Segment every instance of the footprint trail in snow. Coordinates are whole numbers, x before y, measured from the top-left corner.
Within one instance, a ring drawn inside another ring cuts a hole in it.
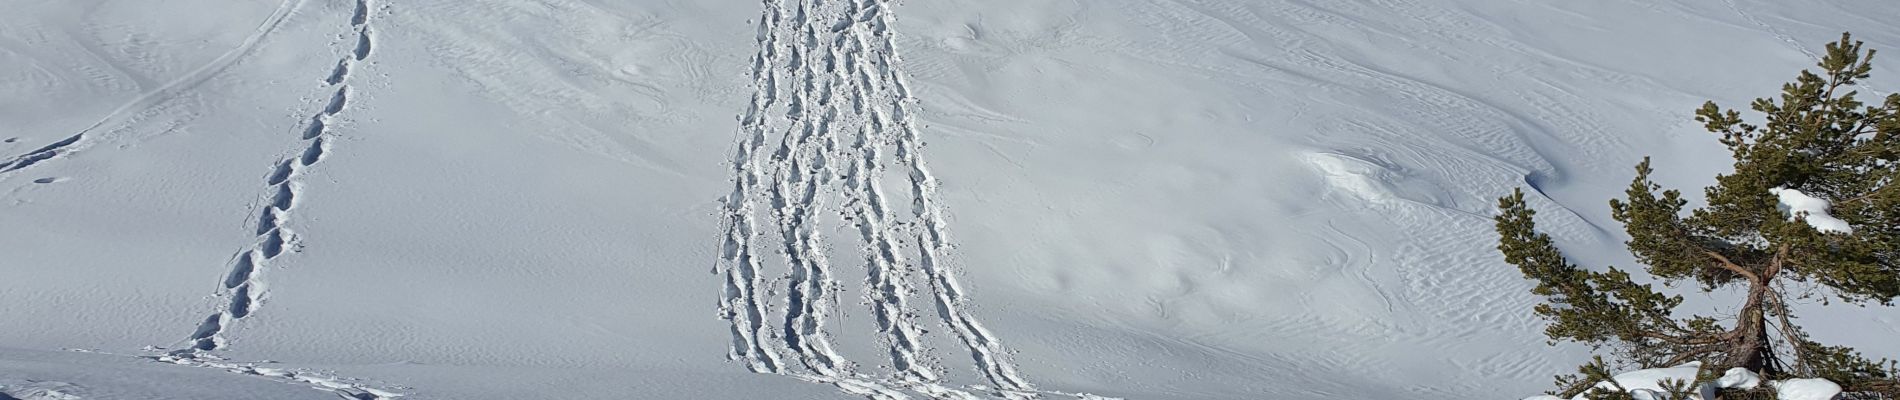
[[[999,341],[969,312],[963,289],[943,258],[949,247],[935,181],[921,156],[922,142],[914,120],[914,99],[898,66],[889,0],[764,0],[751,74],[756,91],[740,120],[740,137],[732,160],[733,186],[725,201],[721,255],[715,271],[725,279],[719,314],[731,323],[730,358],[744,362],[754,372],[786,375],[836,386],[844,391],[874,399],[937,398],[982,398],[1091,397],[1037,390],[1016,372]],[[890,366],[888,375],[867,373],[833,349],[830,320],[847,269],[835,268],[846,261],[864,266],[865,300],[887,358],[874,363]],[[946,383],[922,339],[925,331],[911,296],[924,291],[946,329],[965,350],[987,384],[960,387]],[[826,213],[838,214],[858,237],[839,240],[824,234],[841,231],[820,222]],[[861,259],[833,260],[828,257],[833,243],[852,243]],[[895,167],[906,187],[888,194],[886,172]],[[773,279],[775,267],[782,261],[785,275]]]
[[[299,133],[298,147],[276,165],[265,179],[266,202],[256,218],[255,229],[256,239],[234,257],[229,271],[219,282],[219,307],[203,320],[186,340],[188,346],[151,359],[176,364],[225,369],[239,373],[264,376],[308,384],[320,389],[332,391],[351,399],[387,399],[401,395],[327,376],[257,367],[253,364],[230,362],[209,353],[227,347],[233,325],[257,312],[268,291],[267,273],[270,264],[291,252],[296,236],[287,225],[302,193],[301,180],[307,170],[319,164],[331,149],[334,129],[349,106],[352,90],[351,74],[370,54],[373,41],[370,19],[374,11],[369,0],[355,0],[349,27],[355,38],[352,50],[341,59],[323,81],[328,96],[317,113],[306,121]]]

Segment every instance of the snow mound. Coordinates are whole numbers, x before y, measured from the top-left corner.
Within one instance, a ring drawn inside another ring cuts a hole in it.
[[[1645,369],[1626,372],[1613,376],[1614,385],[1609,382],[1600,382],[1594,388],[1576,396],[1573,400],[1585,400],[1590,393],[1600,390],[1615,391],[1620,387],[1630,391],[1633,397],[1640,399],[1663,399],[1668,391],[1664,384],[1675,381],[1694,382],[1701,367],[1701,362],[1691,362],[1672,367]],[[1759,376],[1742,368],[1731,368],[1715,381],[1695,384],[1697,394],[1690,397],[1694,399],[1710,399],[1715,397],[1715,392],[1720,389],[1753,389],[1760,386]],[[1536,399],[1555,398],[1554,396],[1543,396],[1525,399]]]
[[[1813,378],[1809,379],[1792,379],[1770,383],[1777,389],[1780,400],[1828,400],[1842,392],[1842,387],[1835,383],[1825,379]]]
[[[1379,160],[1375,157],[1359,156],[1333,152],[1307,152],[1301,157],[1334,190],[1367,203],[1378,205],[1393,205],[1407,202],[1444,208],[1457,208],[1456,203],[1443,187],[1437,186],[1429,181],[1412,176],[1401,167]]]
[[[1760,376],[1752,372],[1742,368],[1732,368],[1716,381],[1717,387],[1743,389],[1754,389],[1759,387],[1761,382]]]
[[[1818,231],[1824,232],[1852,234],[1852,228],[1847,222],[1831,216],[1828,212],[1831,203],[1827,200],[1808,195],[1796,189],[1774,188],[1769,191],[1778,196],[1778,208],[1789,215],[1791,220],[1801,218]]]
[[[1633,396],[1638,398],[1653,397],[1666,392],[1665,383],[1672,381],[1692,382],[1696,380],[1698,372],[1701,366],[1701,362],[1691,362],[1673,367],[1645,369],[1626,372],[1612,376],[1615,386],[1608,382],[1602,382],[1596,385],[1594,389],[1576,397],[1577,400],[1585,399],[1587,394],[1598,389],[1613,391],[1619,386],[1631,392]],[[1705,385],[1697,392],[1704,393],[1712,392],[1714,388]],[[1732,369],[1729,374],[1737,372]],[[1747,370],[1740,373],[1748,374]]]

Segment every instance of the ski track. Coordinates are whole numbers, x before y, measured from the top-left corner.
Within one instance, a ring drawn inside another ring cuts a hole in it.
[[[1766,21],[1753,13],[1746,11],[1734,0],[1722,0],[1725,5],[1743,19],[1756,26],[1764,32],[1787,44],[1790,48],[1803,54],[1809,59],[1819,62],[1824,57],[1810,49],[1808,45]],[[1879,97],[1887,92],[1878,89],[1870,86],[1865,82],[1857,82],[1853,86],[1861,90]]]
[[[1733,0],[1723,0],[1724,5],[1746,21],[1756,26],[1766,33],[1787,44],[1793,49],[1805,55],[1809,58],[1818,61],[1822,59],[1821,55],[1814,52],[1805,44],[1778,29],[1755,15],[1744,10]]]
[[[103,127],[115,127],[141,112],[174,98],[194,88],[227,69],[255,49],[260,42],[271,33],[296,9],[300,7],[304,0],[283,0],[272,13],[259,23],[252,34],[248,36],[235,47],[209,62],[183,76],[144,93],[76,133],[53,143],[0,162],[0,179],[4,179],[20,171],[58,157],[79,152],[102,140],[96,132]],[[102,62],[111,62],[102,58]]]
[[[763,0],[751,75],[756,90],[740,119],[740,131],[732,161],[733,187],[724,202],[720,258],[714,271],[725,278],[718,313],[732,324],[730,358],[745,362],[753,372],[787,375],[872,399],[908,399],[911,393],[928,398],[952,399],[1065,397],[1092,398],[1088,395],[1035,390],[1013,367],[999,341],[969,312],[964,290],[942,258],[950,247],[933,177],[921,158],[922,140],[914,120],[914,100],[897,62],[889,0]],[[827,253],[832,249],[818,216],[835,211],[858,235],[856,246],[866,273],[863,299],[873,317],[890,373],[876,376],[855,370],[857,364],[834,351],[828,329],[841,286]],[[923,331],[909,297],[927,286],[938,318],[966,349],[987,385],[947,386],[922,341]],[[892,166],[905,175],[911,205],[907,216],[894,209],[881,181]],[[773,245],[785,261],[784,277],[769,280],[760,252]],[[774,286],[783,281],[784,299],[775,299]]]
[[[306,371],[261,366],[269,363],[242,362],[230,361],[208,355],[198,354],[168,354],[140,357],[156,362],[204,368],[219,369],[238,374],[262,377],[289,383],[304,385],[334,393],[345,399],[358,400],[385,400],[400,397],[404,394],[362,383],[355,379],[344,378],[322,372]]]
[[[375,386],[358,379],[339,377],[331,372],[287,367],[272,367],[275,361],[251,362],[233,361],[210,355],[180,355],[176,354],[140,355],[114,353],[89,349],[65,348],[64,351],[140,359],[146,361],[202,368],[218,369],[241,375],[253,376],[285,383],[301,385],[337,394],[341,398],[356,400],[389,400],[406,395],[392,391],[388,388]]]
[[[351,90],[350,72],[368,57],[373,39],[370,29],[370,0],[356,0],[350,27],[356,42],[353,49],[339,61],[334,70],[323,82],[330,95],[316,114],[307,121],[300,135],[299,147],[277,163],[265,179],[267,201],[257,218],[254,242],[234,257],[230,270],[220,281],[218,298],[223,299],[218,308],[203,320],[186,340],[188,346],[150,359],[176,364],[223,369],[239,373],[258,375],[305,383],[321,389],[333,391],[347,398],[364,400],[394,398],[400,394],[359,385],[323,375],[257,367],[253,364],[228,362],[209,353],[228,347],[228,336],[234,324],[256,312],[268,291],[267,273],[269,264],[292,250],[296,236],[286,225],[293,211],[297,208],[302,191],[300,179],[307,170],[322,161],[332,145],[331,133],[342,113],[348,109]]]

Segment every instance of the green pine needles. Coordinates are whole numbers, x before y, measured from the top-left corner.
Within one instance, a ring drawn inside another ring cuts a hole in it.
[[[1704,292],[1725,288],[1745,289],[1732,315],[1684,316],[1675,312],[1683,298],[1631,280],[1633,272],[1611,267],[1601,273],[1571,264],[1544,233],[1538,232],[1521,190],[1500,199],[1496,227],[1504,259],[1537,283],[1532,292],[1547,299],[1534,310],[1549,322],[1545,332],[1552,341],[1573,341],[1612,351],[1623,363],[1660,368],[1698,360],[1715,372],[1738,366],[1763,374],[1764,378],[1824,377],[1855,391],[1896,391],[1899,372],[1892,361],[1872,362],[1848,348],[1815,343],[1794,322],[1788,298],[1805,293],[1850,304],[1893,304],[1900,296],[1900,190],[1894,187],[1900,168],[1900,94],[1889,95],[1877,105],[1862,103],[1853,87],[1870,75],[1873,52],[1844,33],[1840,41],[1828,44],[1818,74],[1803,70],[1775,99],[1756,99],[1750,108],[1766,117],[1759,125],[1745,122],[1739,112],[1708,103],[1696,112],[1698,120],[1731,151],[1734,172],[1717,176],[1717,184],[1705,189],[1707,205],[1684,212],[1685,202],[1677,190],[1666,190],[1649,179],[1652,169],[1647,158],[1636,166],[1636,174],[1623,199],[1609,201],[1613,215],[1631,237],[1626,244],[1648,275],[1668,283],[1692,281]],[[1788,189],[1832,203],[1826,211],[1851,229],[1817,229],[1808,213],[1785,210],[1777,193]],[[1574,384],[1561,391],[1570,396],[1583,389]],[[1790,293],[1796,287],[1820,289]]]

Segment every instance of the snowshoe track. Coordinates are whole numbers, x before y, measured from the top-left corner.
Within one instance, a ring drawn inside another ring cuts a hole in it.
[[[914,122],[914,99],[898,67],[888,0],[763,0],[751,75],[756,90],[740,121],[739,139],[732,159],[733,189],[724,200],[721,254],[714,272],[725,278],[718,313],[732,324],[730,358],[745,362],[753,372],[789,375],[874,399],[903,399],[912,393],[929,398],[1033,398],[1042,395],[1080,397],[1074,394],[1038,391],[1016,372],[1000,342],[968,310],[967,300],[953,270],[942,260],[949,247],[935,180],[922,160],[922,137]],[[865,373],[833,349],[829,324],[842,286],[830,260],[831,240],[821,233],[834,231],[817,217],[835,211],[858,235],[855,248],[865,269],[865,301],[888,359],[877,364],[890,372],[881,376]],[[927,289],[939,320],[969,352],[972,362],[987,384],[958,388],[945,384],[923,340],[924,331],[910,297]],[[895,198],[883,188],[885,172],[896,167],[909,186]],[[768,246],[776,246],[787,270],[780,279],[767,277]],[[892,201],[910,201],[909,213],[893,209]],[[776,283],[783,281],[784,299],[774,298]]]

